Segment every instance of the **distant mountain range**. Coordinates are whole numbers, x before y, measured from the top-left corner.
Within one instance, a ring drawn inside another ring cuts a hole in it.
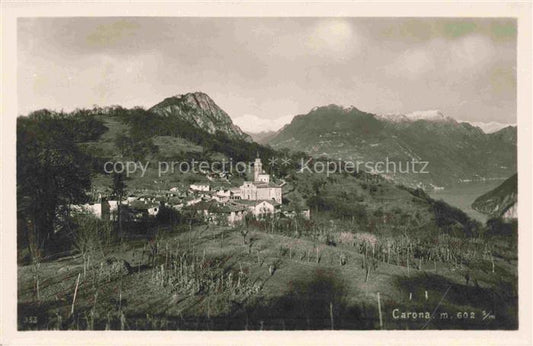
[[[444,115],[441,111],[437,110],[428,110],[426,111],[416,111],[411,113],[403,114],[392,113],[390,114],[377,115],[377,117],[386,121],[395,122],[395,123],[410,122],[421,120],[436,122],[449,122],[455,120]]]
[[[234,125],[231,119],[226,112],[219,107],[207,94],[200,92],[194,92],[167,98],[149,109],[150,111],[160,115],[177,117],[188,122],[209,133],[213,134],[217,131],[223,132],[233,139],[240,139],[252,142],[252,138],[241,130],[238,126]]]
[[[314,156],[323,156],[333,159],[370,162],[385,161],[406,162],[413,159],[428,162],[428,174],[385,174],[386,177],[407,185],[426,187],[448,186],[463,181],[505,178],[516,172],[516,127],[508,127],[487,135],[479,128],[464,122],[459,122],[437,110],[400,114],[377,115],[365,112],[353,107],[343,107],[334,105],[313,108],[308,114],[299,115],[266,142],[274,148],[285,148],[307,152]]]
[[[516,145],[517,141],[517,128],[514,126],[508,126],[496,132],[488,134],[497,141],[501,141],[509,144]]]
[[[484,214],[494,217],[501,217],[509,219],[513,218],[517,218],[517,174],[515,174],[494,189],[479,197],[472,203],[472,208]]]
[[[462,181],[493,179],[504,179],[516,172],[516,127],[509,126],[488,134],[466,122],[459,122],[437,110],[415,112],[406,114],[374,114],[362,111],[354,107],[344,107],[333,105],[313,108],[309,113],[295,116],[290,123],[277,131],[269,131],[248,135],[234,124],[228,114],[223,110],[205,93],[195,92],[166,98],[146,111],[157,116],[152,119],[140,117],[129,117],[130,134],[137,136],[154,136],[155,146],[165,139],[160,136],[181,136],[195,145],[205,146],[209,151],[224,151],[228,155],[242,155],[248,151],[265,151],[252,142],[270,146],[274,149],[284,148],[307,153],[312,156],[363,162],[378,162],[386,160],[406,164],[413,160],[428,161],[427,174],[385,173],[383,177],[411,187],[435,188],[450,186]],[[111,114],[120,110],[112,108],[88,110],[90,114]],[[218,134],[222,134],[234,143],[227,146]],[[253,147],[241,145],[240,141],[255,145]],[[130,130],[135,122],[135,132]]]
[[[411,113],[403,114],[399,113],[377,114],[377,116],[383,119],[397,122],[419,120],[444,121],[448,119],[440,110],[430,110],[428,111],[416,111]],[[515,124],[502,123],[493,121],[489,122],[476,122],[457,120],[460,123],[467,123],[473,126],[481,129],[484,133],[488,134],[497,132],[506,127],[516,128]],[[280,131],[285,126],[289,124],[292,119],[286,120],[291,117],[285,117],[282,125],[277,121],[279,129],[270,130],[253,131],[253,130],[244,131],[254,138],[254,135],[258,140],[262,141]]]
[[[509,127],[516,127],[516,125],[513,125],[496,122],[478,122],[462,121],[458,121],[461,122],[465,122],[471,124],[472,126],[479,127],[484,132],[488,134],[493,133],[499,131],[504,128]]]
[[[248,132],[248,133],[254,141],[260,144],[267,144],[272,138],[276,136],[279,131],[264,131],[256,133],[252,132]]]

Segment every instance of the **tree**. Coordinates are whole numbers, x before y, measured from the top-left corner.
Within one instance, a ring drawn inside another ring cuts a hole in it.
[[[158,147],[154,144],[152,139],[143,137],[135,138],[129,137],[123,134],[120,134],[115,137],[115,144],[119,150],[121,156],[133,159],[135,161],[141,161],[149,155],[155,155],[158,151]]]
[[[90,258],[96,258],[99,253],[103,256],[103,246],[107,241],[109,239],[111,226],[109,222],[100,220],[93,215],[81,213],[81,214],[76,215],[75,220],[76,226],[73,235],[75,248],[81,253],[83,261],[83,269],[84,277],[89,267]]]
[[[246,238],[249,232],[249,229],[246,227],[241,226],[240,229],[240,233],[243,238],[243,244],[246,245],[247,243]]]
[[[325,186],[327,183],[325,179],[321,177],[319,177],[312,180],[312,187],[314,194],[313,198],[317,199],[320,199],[322,190]],[[316,210],[315,209],[316,214],[318,211],[318,202],[315,206]]]
[[[86,155],[80,151],[76,143],[72,128],[62,115],[57,115],[45,110],[32,113],[27,117],[18,117],[17,122],[17,209],[19,224],[19,245],[29,247],[31,257],[39,255],[45,249],[54,233],[54,224],[57,220],[57,214],[60,208],[68,208],[69,205],[85,201],[87,197],[85,193],[90,186],[90,161]]]
[[[112,188],[112,193],[117,199],[117,216],[118,230],[119,238],[122,240],[123,235],[122,222],[123,221],[122,216],[122,201],[126,193],[126,187],[124,174],[122,173],[112,172],[112,183],[111,190]]]

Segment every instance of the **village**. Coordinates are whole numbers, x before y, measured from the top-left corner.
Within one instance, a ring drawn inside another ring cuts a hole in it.
[[[223,180],[229,184],[228,176],[223,173],[204,172],[207,182],[200,182],[189,184],[187,188],[172,187],[167,190],[150,191],[144,190],[133,191],[121,201],[106,196],[100,193],[95,202],[71,206],[71,212],[86,212],[92,214],[99,219],[113,221],[117,220],[120,202],[122,220],[137,221],[152,217],[157,217],[165,207],[180,212],[192,212],[206,222],[216,224],[234,226],[244,221],[246,215],[259,219],[267,216],[293,218],[299,215],[306,219],[310,219],[310,209],[304,206],[293,207],[283,203],[283,188],[286,183],[282,178],[280,183],[273,182],[270,175],[263,170],[261,160],[258,156],[254,161],[253,181],[245,181],[239,186],[227,186],[216,184],[216,180]]]

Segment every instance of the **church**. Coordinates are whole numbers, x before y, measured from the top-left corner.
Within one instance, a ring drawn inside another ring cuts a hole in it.
[[[254,163],[254,178],[252,182],[246,181],[243,184],[240,188],[241,192],[241,199],[246,200],[259,200],[274,201],[280,204],[282,203],[282,188],[281,186],[270,181],[270,175],[265,173],[262,168],[261,158],[257,157]]]

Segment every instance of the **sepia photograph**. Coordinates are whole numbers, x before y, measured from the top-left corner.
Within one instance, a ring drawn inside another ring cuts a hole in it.
[[[522,325],[519,280],[530,282],[531,267],[520,275],[519,241],[527,230],[522,226],[518,200],[532,191],[519,189],[518,181],[530,180],[531,161],[522,164],[530,168],[519,175],[519,118],[518,79],[520,59],[518,47],[519,19],[503,14],[489,17],[313,15],[241,16],[22,16],[15,19],[16,65],[12,65],[16,83],[16,114],[5,115],[13,118],[15,224],[1,231],[16,233],[13,295],[16,315],[11,316],[18,332],[87,331],[265,331],[517,331]]]

